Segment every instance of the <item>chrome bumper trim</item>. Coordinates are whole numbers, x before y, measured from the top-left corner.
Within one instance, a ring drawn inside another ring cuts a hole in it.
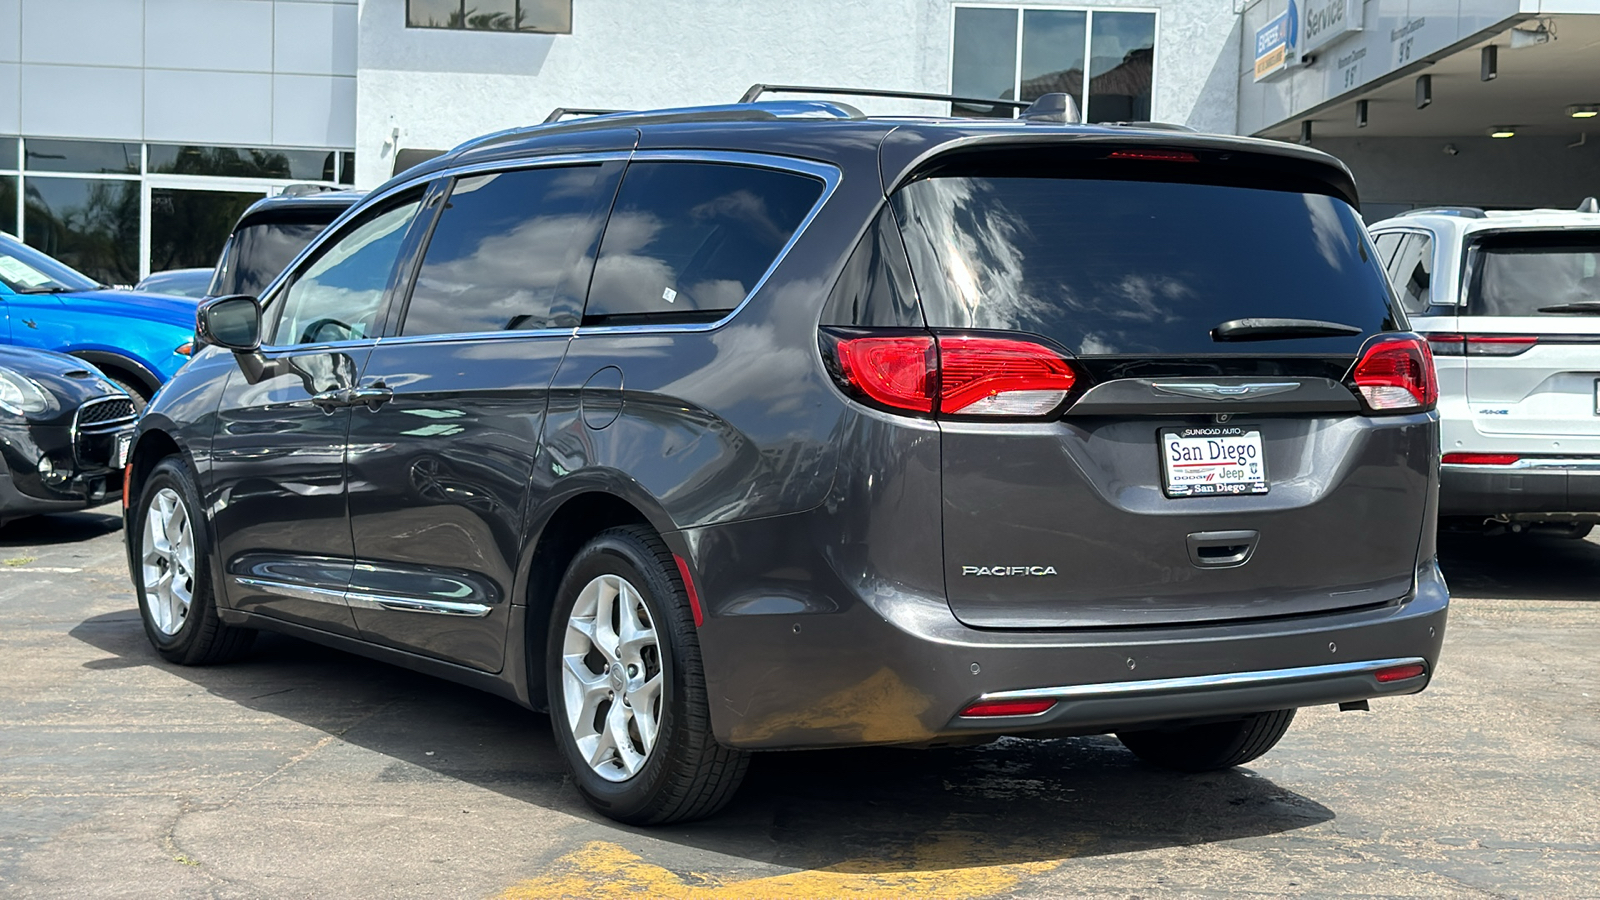
[[[1426,660],[1418,657],[1409,657],[1282,669],[1146,680],[1036,688],[994,692],[981,694],[977,702],[1000,700],[1039,699],[1073,700],[1156,695],[1223,688],[1275,685],[1333,677],[1364,674],[1391,667],[1420,664],[1427,668]]]
[[[1536,457],[1520,459],[1516,462],[1503,465],[1466,464],[1456,463],[1441,463],[1442,468],[1453,470],[1483,472],[1487,473],[1508,472],[1523,470],[1553,470],[1600,471],[1600,457]]]

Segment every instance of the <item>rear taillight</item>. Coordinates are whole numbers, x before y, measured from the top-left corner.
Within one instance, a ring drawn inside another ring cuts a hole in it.
[[[1520,461],[1520,455],[1499,453],[1451,452],[1443,455],[1441,462],[1445,464],[1460,465],[1503,466],[1511,465]]]
[[[846,392],[887,409],[917,413],[980,417],[1040,417],[1055,411],[1072,395],[1080,380],[1077,370],[1062,354],[1040,343],[1018,339],[966,334],[939,334],[865,335],[842,332],[824,332],[824,348],[831,348],[834,375]]]
[[[1471,335],[1447,333],[1434,333],[1426,336],[1433,355],[1439,356],[1514,356],[1522,353],[1538,343],[1538,337],[1527,335]]]
[[[1374,412],[1412,412],[1432,408],[1437,400],[1437,384],[1428,343],[1416,335],[1378,336],[1367,344],[1351,373],[1351,380],[1370,410]]]

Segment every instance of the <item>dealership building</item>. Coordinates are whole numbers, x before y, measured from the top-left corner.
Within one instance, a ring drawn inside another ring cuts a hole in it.
[[[1357,174],[1368,218],[1419,205],[1570,206],[1600,190],[1600,133],[1587,135],[1600,103],[1600,0],[1151,0],[1011,3],[974,0],[123,0],[0,0],[0,228],[110,283],[130,283],[151,270],[209,265],[241,208],[294,182],[375,186],[408,162],[482,133],[541,122],[555,107],[618,110],[734,102],[754,83],[859,86],[1025,101],[1048,91],[1073,94],[1089,121],[1155,120],[1310,144],[1342,157]],[[948,113],[948,103],[848,98],[871,114]],[[968,103],[966,114],[994,113]]]

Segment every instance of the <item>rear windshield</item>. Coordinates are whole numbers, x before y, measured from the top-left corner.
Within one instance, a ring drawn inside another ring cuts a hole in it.
[[[324,220],[315,222],[269,222],[244,226],[236,231],[225,246],[209,294],[216,296],[246,294],[258,296],[301,250],[305,248],[341,210],[328,211]]]
[[[1044,335],[1080,356],[1251,354],[1354,354],[1367,335],[1400,327],[1388,284],[1356,213],[1344,201],[1324,195],[1211,184],[1034,177],[959,176],[926,178],[897,191],[894,201],[930,327],[1012,330]],[[1360,328],[1361,336],[1216,342],[1210,330],[1223,323],[1244,318],[1290,318],[1326,321]]]
[[[1581,232],[1504,234],[1482,237],[1472,249],[1467,304],[1468,315],[1499,316],[1600,315],[1600,232]]]

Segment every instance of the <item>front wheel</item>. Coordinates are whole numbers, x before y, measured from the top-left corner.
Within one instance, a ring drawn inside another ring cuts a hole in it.
[[[654,825],[706,817],[720,809],[731,799],[746,770],[749,755],[717,743],[711,731],[707,696],[693,618],[670,551],[654,532],[640,525],[603,531],[579,552],[565,574],[552,614],[546,655],[550,713],[555,737],[582,796],[601,814],[632,825]]]
[[[253,642],[255,631],[226,625],[217,615],[208,536],[203,521],[196,516],[198,492],[186,467],[176,456],[161,460],[146,480],[138,499],[128,540],[139,550],[134,572],[141,616],[149,640],[165,659],[183,665],[203,665],[227,662],[243,654]]]
[[[1267,753],[1283,736],[1294,718],[1295,710],[1290,709],[1256,714],[1240,720],[1179,727],[1117,732],[1118,739],[1140,759],[1153,765],[1185,772],[1200,772],[1224,769],[1245,764]]]

